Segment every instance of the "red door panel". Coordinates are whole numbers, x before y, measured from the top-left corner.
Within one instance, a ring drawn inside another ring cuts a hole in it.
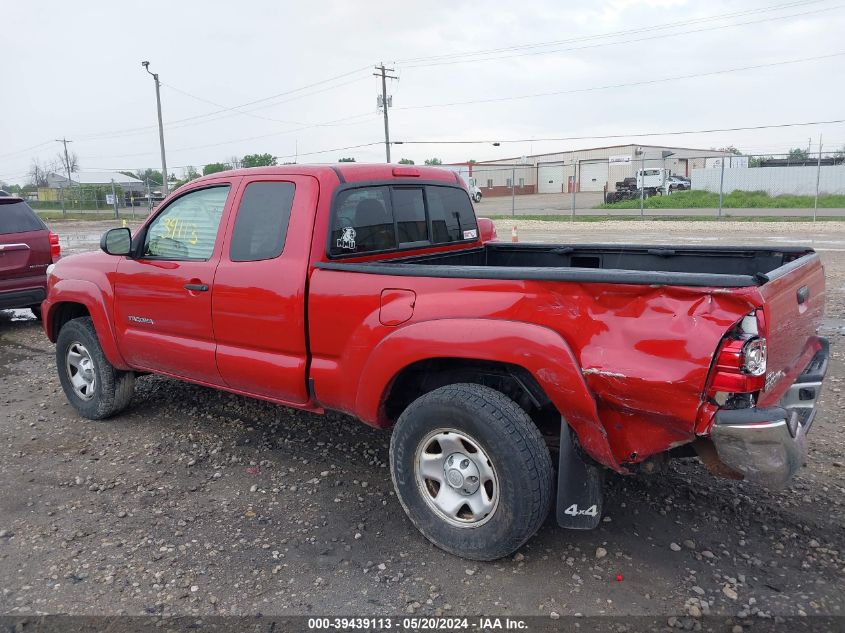
[[[305,282],[308,271],[309,251],[319,190],[318,181],[310,176],[258,176],[244,180],[234,205],[239,215],[245,210],[242,200],[249,199],[251,185],[271,182],[292,184],[294,188],[290,216],[282,252],[276,257],[254,261],[233,261],[231,245],[234,232],[239,229],[237,214],[230,222],[221,260],[216,272],[212,301],[217,367],[226,385],[234,389],[294,404],[306,404],[309,399],[306,383],[307,357],[305,310]]]
[[[172,200],[144,227],[145,253],[138,259],[122,258],[114,276],[115,304],[114,320],[119,348],[126,361],[135,368],[170,374],[201,382],[218,385],[223,384],[215,363],[215,346],[211,307],[214,277],[222,249],[221,242],[237,183],[228,180],[189,190]]]
[[[172,374],[219,385],[220,379],[214,364],[214,340],[211,319],[211,291],[194,291],[184,288],[189,284],[203,284],[211,286],[216,262],[183,262],[127,259],[120,262],[115,277],[115,321],[121,353],[131,366]]]

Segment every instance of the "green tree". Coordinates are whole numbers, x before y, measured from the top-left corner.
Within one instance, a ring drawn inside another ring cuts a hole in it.
[[[442,163],[441,159],[435,157],[435,158],[426,159],[424,162],[425,165],[434,166],[442,165]]]
[[[806,161],[809,157],[808,151],[804,149],[800,148],[791,148],[788,153],[788,159],[791,161]]]
[[[338,159],[338,163],[344,162],[342,163],[351,162],[356,162],[356,159],[353,157],[342,157]]]
[[[399,160],[399,164],[408,165],[414,165],[415,163],[412,159],[402,158]]]
[[[138,169],[136,172],[126,171],[119,172],[125,175],[135,177],[145,182],[149,182],[150,186],[161,186],[163,182],[161,171],[149,168],[144,169]]]
[[[245,168],[268,166],[273,166],[277,165],[277,158],[267,152],[263,154],[255,154],[245,155],[241,160],[241,166]]]
[[[208,164],[203,167],[203,175],[208,175],[212,174],[217,173],[231,169],[231,166],[225,163],[216,162]]]
[[[742,155],[743,153],[733,145],[729,145],[721,148],[720,147],[718,151],[720,151],[728,153],[735,155]]]

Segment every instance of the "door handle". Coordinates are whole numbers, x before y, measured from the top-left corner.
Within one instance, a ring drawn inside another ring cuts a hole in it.
[[[199,284],[189,283],[184,285],[185,290],[200,292],[205,292],[209,290],[209,286],[206,284]]]
[[[796,292],[796,297],[798,304],[804,304],[809,297],[810,293],[808,286],[805,285],[798,289],[797,294]]]

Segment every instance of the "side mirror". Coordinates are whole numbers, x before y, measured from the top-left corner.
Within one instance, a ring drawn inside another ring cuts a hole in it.
[[[120,227],[111,229],[104,233],[101,238],[100,245],[101,250],[110,255],[121,256],[129,255],[131,248],[131,234],[129,228]]]

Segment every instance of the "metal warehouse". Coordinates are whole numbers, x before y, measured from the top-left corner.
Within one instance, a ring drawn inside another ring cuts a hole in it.
[[[456,164],[481,190],[484,196],[545,193],[602,192],[606,188],[613,189],[615,182],[635,176],[638,169],[666,168],[674,175],[690,177],[693,169],[706,167],[706,159],[727,155],[724,151],[717,150],[629,144],[595,148],[574,150],[520,157]]]

